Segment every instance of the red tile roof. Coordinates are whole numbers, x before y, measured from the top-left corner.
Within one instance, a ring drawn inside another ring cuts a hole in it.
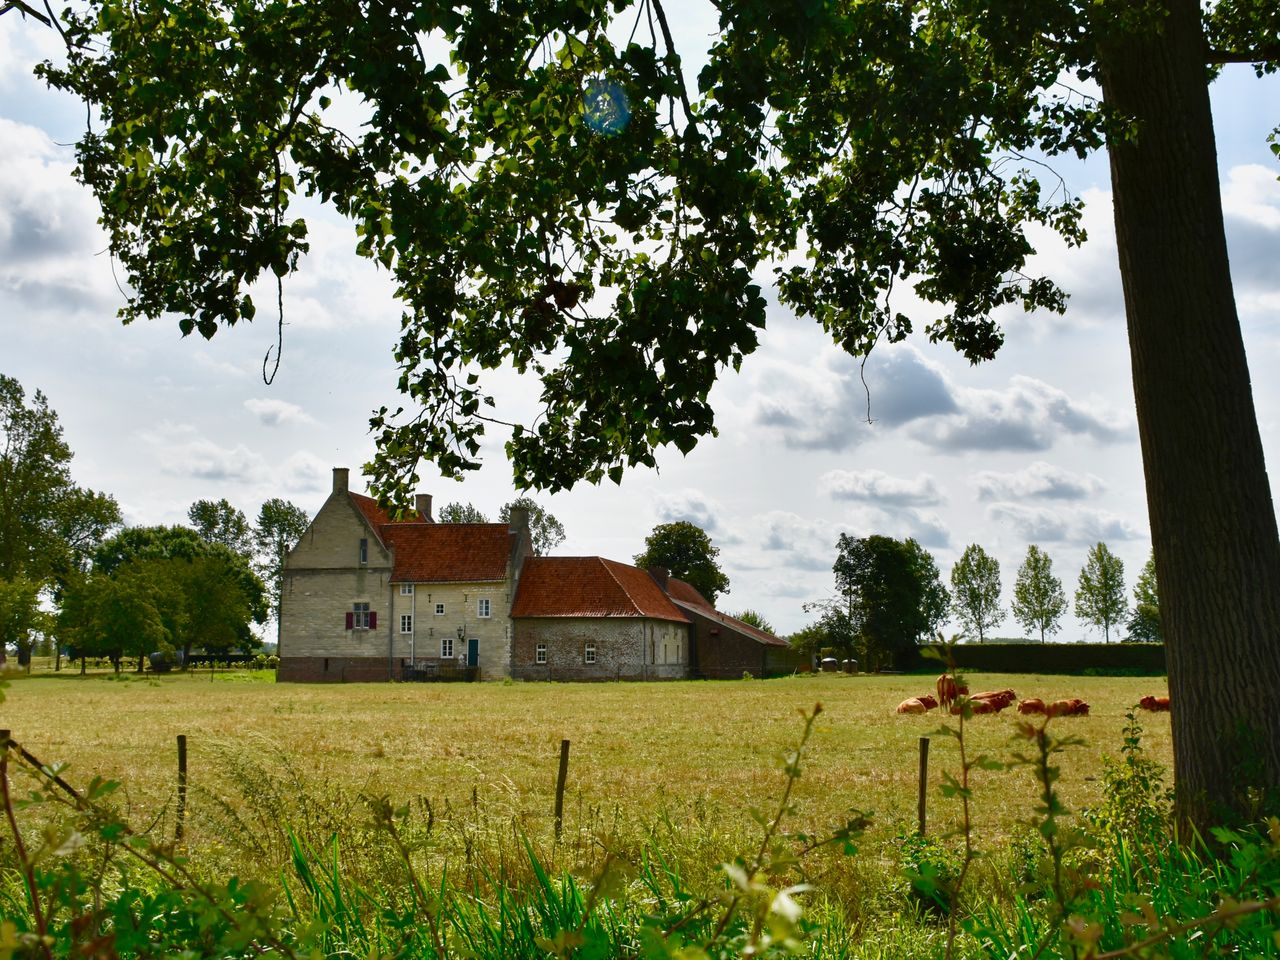
[[[507,574],[507,564],[512,548],[512,535],[507,524],[470,524],[397,522],[382,525],[380,531],[383,541],[395,550],[391,582],[451,582],[504,580]]]
[[[714,606],[694,587],[685,581],[671,577],[667,584],[667,593],[671,599],[714,611]]]
[[[391,524],[416,523],[431,523],[415,510],[409,510],[401,520],[396,520],[385,510],[381,508],[375,499],[358,494],[348,493],[352,504],[359,510],[375,531],[381,535],[381,527]]]
[[[371,498],[351,492],[350,499],[386,546],[394,548],[394,565],[391,582],[461,582],[502,580],[506,578],[508,560],[512,549],[512,537],[508,524],[446,524],[427,521],[417,511],[410,511],[403,520],[395,520]]]
[[[712,620],[727,628],[765,645],[789,648],[789,643],[773,634],[755,627],[745,622],[709,607],[687,602],[673,596],[672,599],[676,606],[690,611],[695,614]]]
[[[511,613],[511,617],[643,617],[686,623],[690,620],[663,592],[647,572],[633,566],[597,557],[530,557],[524,563],[516,596]]]

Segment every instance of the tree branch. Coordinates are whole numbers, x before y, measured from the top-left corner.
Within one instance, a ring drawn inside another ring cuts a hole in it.
[[[1231,51],[1211,49],[1206,50],[1206,64],[1217,65],[1236,63],[1249,63],[1272,62],[1280,60],[1280,44],[1247,51]]]
[[[680,62],[661,0],[652,0],[652,7],[656,14],[662,31],[666,48],[675,68],[679,68]],[[677,75],[679,96],[683,111],[690,126],[695,133],[700,135],[698,124],[686,91],[683,74]]]

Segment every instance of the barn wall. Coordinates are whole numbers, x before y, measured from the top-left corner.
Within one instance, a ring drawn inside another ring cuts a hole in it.
[[[637,680],[678,679],[688,676],[688,625],[655,619],[616,617],[612,618],[523,618],[513,621],[511,676],[529,680]],[[585,647],[589,642],[596,645],[596,664],[585,663]],[[547,664],[536,663],[537,646],[540,642],[547,645]]]

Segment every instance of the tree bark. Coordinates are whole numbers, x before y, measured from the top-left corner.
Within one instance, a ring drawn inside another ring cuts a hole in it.
[[[1170,689],[1177,812],[1182,820],[1203,827],[1223,819],[1257,816],[1260,798],[1280,792],[1280,544],[1228,264],[1199,5],[1195,0],[1167,0],[1160,30],[1108,38],[1099,45],[1105,102],[1138,123],[1136,139],[1109,144],[1117,242],[1130,341],[1137,414],[1166,645]]]

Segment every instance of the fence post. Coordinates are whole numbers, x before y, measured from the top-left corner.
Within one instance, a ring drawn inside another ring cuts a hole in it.
[[[919,737],[919,774],[918,797],[918,832],[922,837],[926,831],[926,810],[928,775],[928,757],[930,741],[928,737]]]
[[[556,789],[554,814],[555,828],[555,840],[559,841],[562,833],[563,813],[563,800],[568,770],[570,743],[569,739],[563,739],[561,743],[559,768]]]
[[[182,842],[184,835],[184,823],[187,789],[187,736],[180,733],[177,737],[178,771],[177,778],[177,796],[175,834],[175,841]]]

